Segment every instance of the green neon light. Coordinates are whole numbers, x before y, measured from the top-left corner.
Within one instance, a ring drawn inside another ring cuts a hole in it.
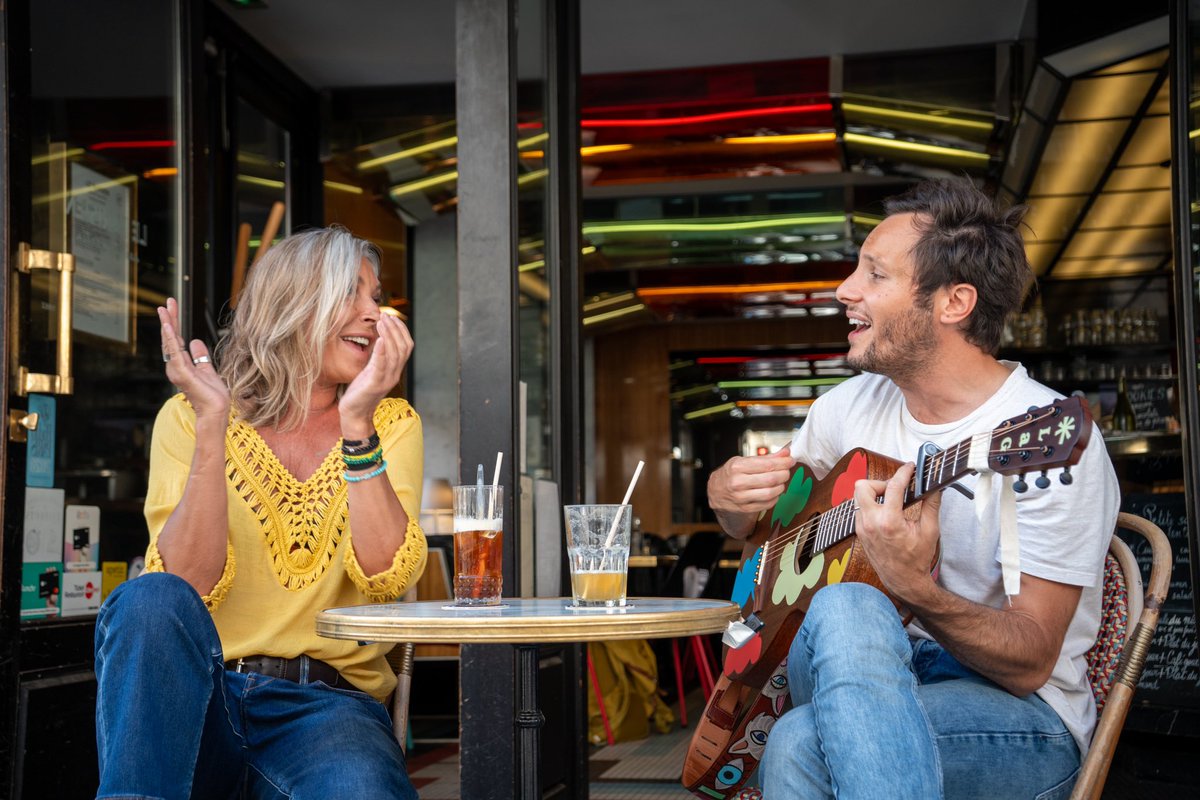
[[[723,404],[686,413],[683,416],[685,420],[690,420],[709,415],[731,410],[735,408],[736,404],[732,402],[728,402]]]
[[[677,391],[669,394],[669,400],[675,400],[682,399],[693,395],[709,393],[713,391],[717,388],[714,384],[705,385]]]

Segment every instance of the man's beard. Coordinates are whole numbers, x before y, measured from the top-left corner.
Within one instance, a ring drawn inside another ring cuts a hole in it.
[[[863,353],[848,355],[849,365],[862,371],[884,375],[899,383],[906,382],[918,376],[930,361],[930,357],[935,348],[932,308],[915,306],[902,315],[872,329],[872,340]]]

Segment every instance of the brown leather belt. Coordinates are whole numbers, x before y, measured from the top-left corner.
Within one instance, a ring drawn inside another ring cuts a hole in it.
[[[253,655],[225,662],[225,668],[240,673],[251,672],[274,678],[280,678],[302,684],[320,681],[331,687],[349,689],[356,688],[333,667],[325,662],[303,655],[293,658],[283,658],[261,655]]]

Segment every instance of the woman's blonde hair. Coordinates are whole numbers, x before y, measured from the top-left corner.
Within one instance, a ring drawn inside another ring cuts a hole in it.
[[[276,243],[250,270],[228,332],[216,348],[218,371],[228,386],[235,414],[252,427],[267,425],[289,430],[306,419],[312,391],[321,370],[324,348],[335,332],[356,291],[358,274],[365,259],[378,276],[381,258],[375,245],[358,238],[339,225],[296,233]]]

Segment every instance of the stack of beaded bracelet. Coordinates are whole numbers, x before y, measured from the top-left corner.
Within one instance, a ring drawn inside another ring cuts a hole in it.
[[[344,440],[342,446],[343,460],[346,466],[343,478],[350,483],[355,483],[367,480],[380,475],[386,471],[387,463],[384,459],[379,437],[377,432],[373,432],[366,440]],[[354,472],[360,472],[366,470],[371,470],[365,474],[360,475],[350,474]]]

